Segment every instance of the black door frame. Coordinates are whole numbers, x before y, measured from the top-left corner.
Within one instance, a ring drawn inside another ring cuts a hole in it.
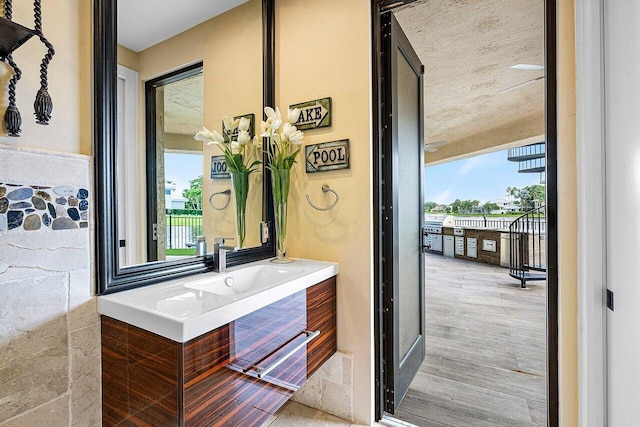
[[[146,235],[147,247],[147,261],[157,261],[157,240],[153,240],[154,230],[154,224],[157,228],[158,191],[157,184],[157,159],[156,142],[157,138],[156,113],[157,109],[156,100],[156,89],[181,80],[202,74],[203,70],[203,62],[201,61],[145,82],[145,119],[146,141],[146,172],[147,210],[146,214],[147,218],[147,231]]]
[[[545,0],[545,135],[546,139],[547,225],[547,425],[551,427],[559,427],[559,377],[558,354],[558,243],[557,144],[557,9],[556,0]],[[381,262],[383,237],[381,180],[383,176],[382,164],[383,144],[382,146],[384,93],[379,89],[384,87],[384,61],[388,59],[382,57],[381,22],[380,18],[383,13],[388,13],[396,7],[411,3],[416,0],[371,0],[372,50],[372,91],[373,101],[372,114],[374,138],[372,140],[373,162],[374,224],[374,298],[375,376],[375,419],[380,420],[384,414],[384,376],[382,355],[384,342],[382,329],[383,305],[381,279],[384,275]]]

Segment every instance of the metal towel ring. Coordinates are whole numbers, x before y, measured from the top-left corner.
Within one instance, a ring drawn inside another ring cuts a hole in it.
[[[212,194],[209,199],[209,202],[213,209],[218,210],[223,210],[227,208],[230,202],[231,198],[231,189],[227,189],[227,190],[217,192]],[[212,200],[215,195],[225,195],[228,197],[226,203],[221,207],[217,207],[214,205]]]
[[[317,206],[312,202],[307,193],[306,198],[309,204],[315,209],[321,211],[326,211],[330,210],[335,207],[339,200],[339,197],[336,191],[330,188],[327,184],[323,184],[322,189],[323,193],[330,192],[334,194],[336,198],[336,200],[329,206],[325,208],[322,208]]]

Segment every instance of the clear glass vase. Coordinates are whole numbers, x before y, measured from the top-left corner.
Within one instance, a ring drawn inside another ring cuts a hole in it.
[[[239,248],[243,248],[246,235],[246,206],[249,189],[249,178],[250,172],[230,172],[232,188],[235,197],[235,216],[236,246]]]
[[[271,178],[273,194],[273,200],[275,221],[276,243],[276,258],[270,261],[276,263],[290,263],[294,260],[287,257],[286,253],[287,247],[287,205],[290,186],[290,169],[271,169]]]

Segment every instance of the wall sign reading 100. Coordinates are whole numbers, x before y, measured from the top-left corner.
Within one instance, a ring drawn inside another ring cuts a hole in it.
[[[224,155],[211,156],[211,179],[225,179],[230,178],[230,174],[228,170]]]

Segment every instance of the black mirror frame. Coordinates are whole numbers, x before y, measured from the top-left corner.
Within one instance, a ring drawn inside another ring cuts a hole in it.
[[[187,275],[210,271],[213,260],[209,257],[193,257],[177,260],[136,265],[120,269],[118,263],[118,247],[116,243],[117,217],[116,177],[115,172],[117,126],[116,122],[117,52],[117,0],[94,0],[94,161],[96,221],[96,275],[98,283],[98,294],[106,294],[147,285]],[[262,0],[263,44],[263,104],[273,106],[275,99],[275,0]],[[267,243],[229,255],[228,266],[236,265],[268,258],[275,256],[274,238]],[[273,224],[273,211],[269,170],[264,167],[263,192],[263,220]],[[263,160],[268,160],[265,152]]]

